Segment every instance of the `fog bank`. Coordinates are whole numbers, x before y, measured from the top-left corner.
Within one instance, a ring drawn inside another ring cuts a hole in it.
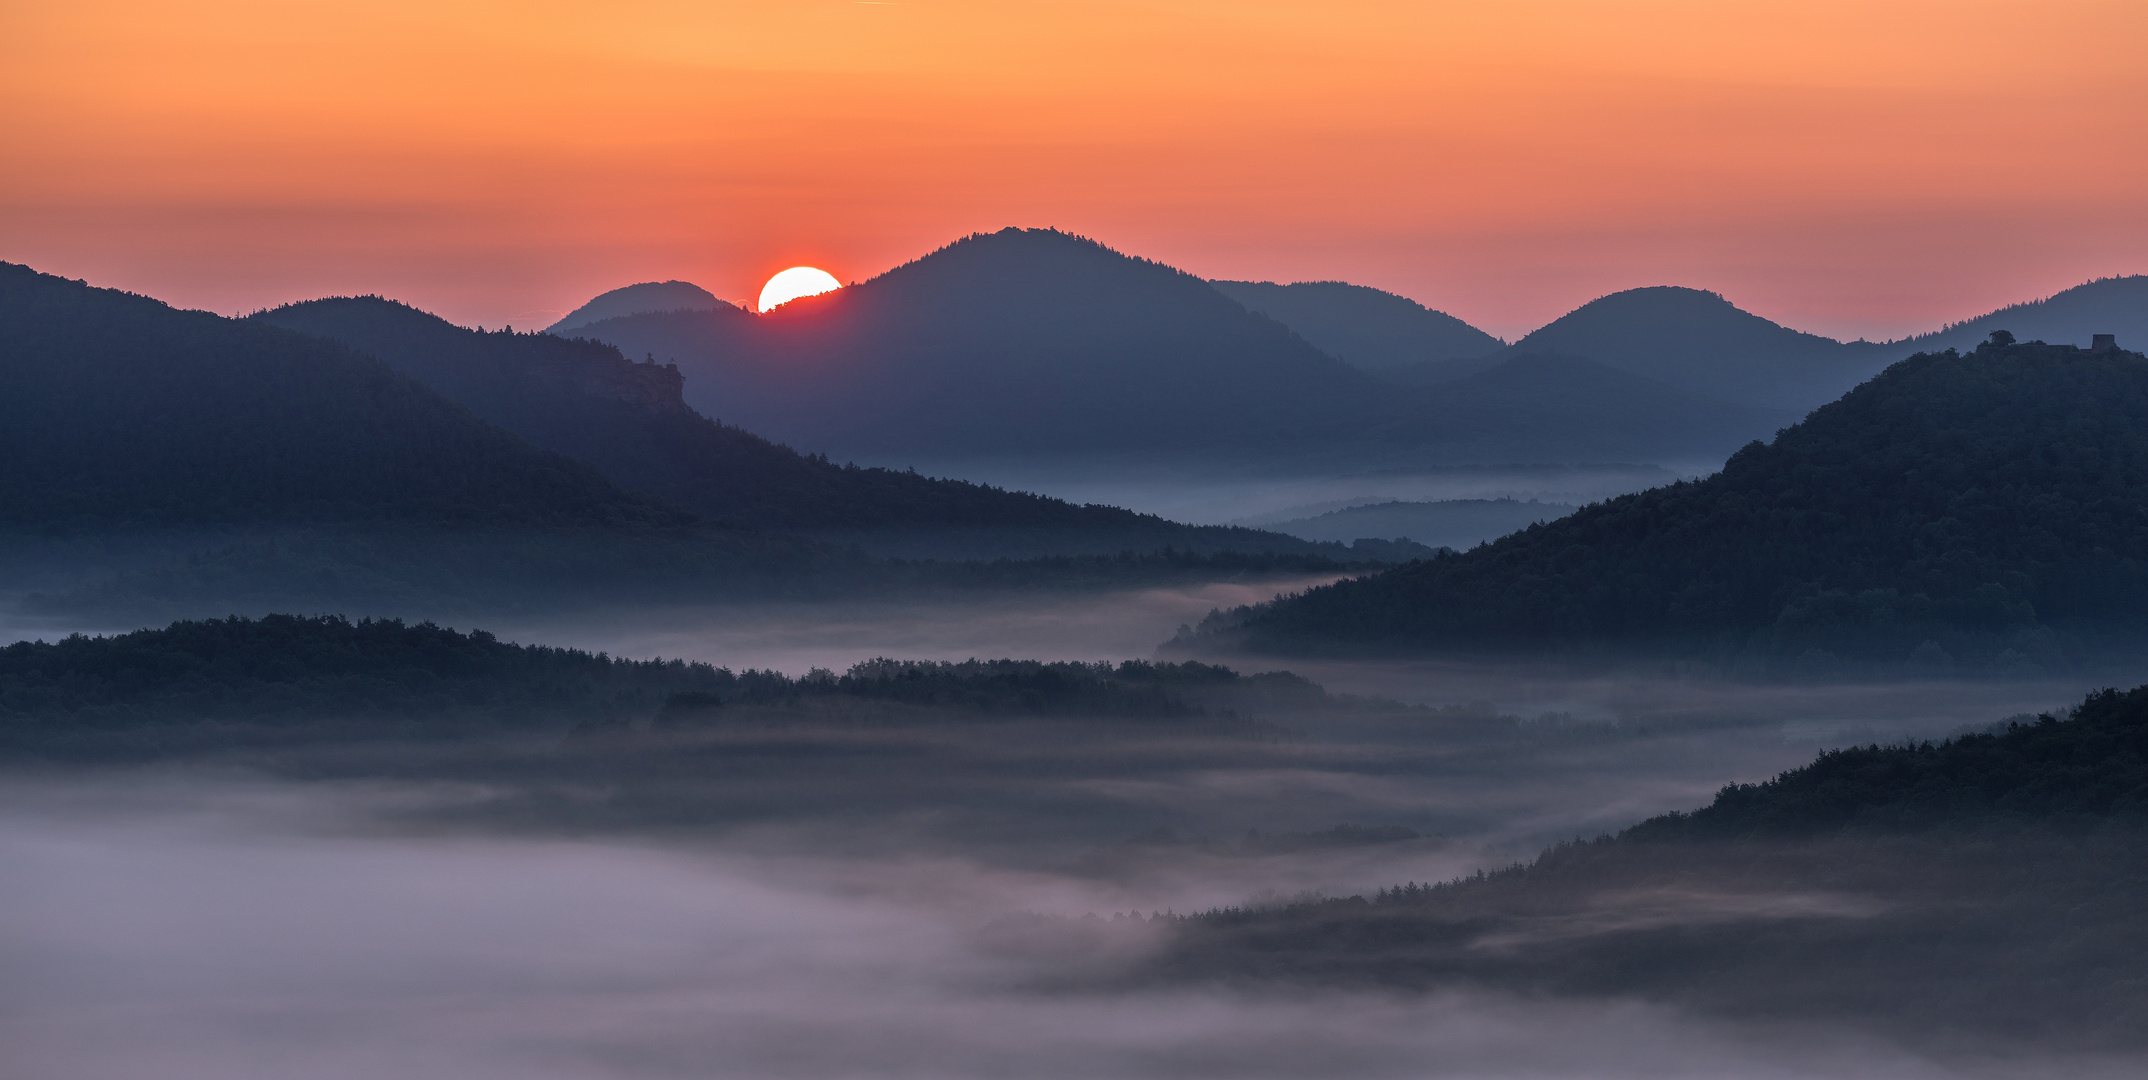
[[[347,786],[308,789],[231,777],[134,782],[96,792],[12,783],[0,792],[0,1052],[8,1076],[29,1080],[153,1076],[175,1080],[325,1080],[640,1077],[1847,1077],[1921,1078],[1977,1075],[1846,1034],[1723,1027],[1636,1002],[1529,1002],[1455,992],[1430,996],[1053,990],[1071,970],[1087,973],[1142,955],[1152,932],[1147,925],[1105,922],[1073,953],[1027,935],[1020,910],[1078,915],[1111,898],[1070,877],[996,870],[958,860],[860,862],[702,846],[387,830],[380,811],[438,794]],[[2068,1075],[2095,1075],[2099,1063],[2066,1061]]]

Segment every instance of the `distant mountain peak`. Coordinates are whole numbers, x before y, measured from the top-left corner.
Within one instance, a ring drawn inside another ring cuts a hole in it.
[[[2015,304],[1892,343],[1898,347],[1931,351],[1948,347],[1972,348],[1993,330],[2005,329],[2021,340],[2040,339],[2086,346],[2098,332],[2115,335],[2120,345],[2138,347],[2148,343],[2148,274],[2099,278],[2040,299]]]
[[[547,328],[548,332],[559,333],[607,319],[647,313],[686,310],[709,311],[736,307],[695,284],[678,280],[628,285],[599,295]]]
[[[1450,315],[1427,308],[1413,299],[1366,286],[1337,281],[1298,282],[1287,285],[1264,282],[1217,280],[1210,285],[1250,310],[1282,323],[1325,352],[1362,369],[1375,371],[1487,355],[1506,343]]]

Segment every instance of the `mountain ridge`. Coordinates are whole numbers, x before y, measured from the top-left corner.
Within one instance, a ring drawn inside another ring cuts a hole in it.
[[[2092,354],[2070,346],[2010,345],[1994,341],[1971,353],[1920,354],[1898,364],[1765,443],[1752,442],[1713,476],[1608,500],[1469,552],[1341,583],[1220,620],[1211,630],[1257,649],[1653,650],[1816,671],[1847,663],[2028,672],[2073,663],[2066,652],[2148,630],[2138,612],[2148,609],[2148,439],[2137,420],[2148,415],[2148,357],[2118,350]]]
[[[1312,553],[1316,547],[1291,537],[1256,530],[1184,525],[1111,507],[1079,506],[1042,496],[889,469],[837,465],[824,455],[803,454],[747,431],[707,419],[686,404],[678,367],[630,361],[614,346],[590,339],[468,330],[404,304],[372,297],[311,300],[254,315],[255,320],[336,340],[386,362],[524,438],[599,468],[614,481],[718,521],[853,542],[913,558],[945,551],[966,557],[1159,550],[1167,545],[1189,550]],[[901,536],[877,535],[888,530],[908,530]]]

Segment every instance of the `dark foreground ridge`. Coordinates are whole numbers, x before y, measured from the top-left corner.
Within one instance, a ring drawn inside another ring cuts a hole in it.
[[[2148,1006],[2148,921],[2139,905],[2148,877],[2148,690],[2095,692],[2063,719],[2046,715],[1942,742],[1840,749],[1765,783],[1728,785],[1707,808],[1650,819],[1615,836],[1552,847],[1531,864],[1435,885],[1406,884],[1371,894],[1263,908],[1225,908],[1183,918],[1171,951],[1152,971],[1158,977],[1430,987],[1475,984],[1533,994],[1636,995],[1736,1017],[1839,1019],[1940,1046],[2020,1038],[2078,1049],[2142,1045],[2140,1017]]]
[[[2058,669],[2148,631],[2148,356],[2114,349],[2099,351],[1996,339],[1971,353],[1921,354],[1900,363],[1766,443],[1749,444],[1712,477],[1617,498],[1469,551],[1346,582],[1211,622],[1209,632],[1251,648],[1280,651],[1373,649],[1668,653],[1772,672],[1824,673],[1843,668],[1938,673],[1956,670],[2033,674]]]
[[[1177,720],[1209,718],[1211,710],[1197,700],[1223,686],[1319,696],[1318,689],[1284,674],[1244,678],[1228,669],[1201,664],[1128,661],[1117,665],[1006,660],[958,663],[874,659],[842,675],[819,670],[800,677],[671,660],[635,661],[577,650],[501,642],[485,631],[460,632],[428,623],[280,615],[189,622],[109,637],[75,635],[52,643],[20,641],[0,649],[0,748],[34,756],[139,756],[268,742],[527,736],[548,738],[686,727],[725,718],[724,706],[790,706],[836,698],[894,703],[956,718],[1063,717]]]

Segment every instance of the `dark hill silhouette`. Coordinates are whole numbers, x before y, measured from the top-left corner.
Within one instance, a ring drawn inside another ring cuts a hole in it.
[[[1282,324],[1245,308],[1194,276],[1055,231],[1011,229],[968,238],[872,280],[756,315],[736,310],[648,314],[593,323],[584,332],[633,354],[676,360],[687,376],[686,400],[708,414],[791,443],[862,458],[1153,453],[1179,458],[1228,455],[1232,463],[1327,461],[1607,461],[1658,453],[1683,462],[1716,457],[1778,424],[1775,413],[1724,411],[1719,403],[1676,393],[1635,413],[1637,382],[1616,396],[1567,391],[1532,374],[1529,362],[1472,387],[1399,388],[1327,355]]]
[[[718,310],[735,307],[692,283],[674,280],[630,285],[601,294],[567,315],[548,328],[548,332],[564,334],[592,322],[650,312],[685,310]]]
[[[2068,347],[1987,344],[1970,354],[1921,354],[1902,362],[1765,444],[1737,452],[1718,475],[1613,499],[1472,551],[1321,589],[1240,616],[1244,638],[1257,648],[1560,649],[1660,649],[1823,667],[1843,658],[1936,671],[1961,663],[2027,672],[2065,662],[2062,646],[2086,649],[2148,628],[2148,360],[2119,350],[2094,354]]]
[[[1365,437],[1443,447],[1445,459],[1490,462],[1524,460],[1637,460],[1710,465],[1757,434],[1768,433],[1796,418],[1789,412],[1727,402],[1680,390],[1582,357],[1516,349],[1502,354],[1489,369],[1420,392],[1407,419],[1365,422]]]
[[[1371,288],[1336,281],[1277,283],[1217,280],[1210,284],[1247,308],[1281,322],[1330,355],[1363,369],[1376,371],[1410,364],[1484,356],[1501,348],[1506,343],[1450,315],[1427,308],[1406,297]]]
[[[1248,312],[1197,277],[1055,231],[1013,229],[968,238],[862,284],[796,301],[760,316],[734,311],[648,315],[593,324],[586,331],[629,352],[676,359],[688,376],[687,399],[705,412],[782,440],[850,455],[1175,447],[1235,448],[1276,441],[1331,438],[1340,417],[1357,414],[1377,393],[1370,377],[1324,354],[1272,320]]]
[[[342,346],[274,327],[173,308],[151,299],[0,264],[0,460],[0,522],[44,528],[160,527],[217,524],[386,521],[519,526],[673,526],[690,516],[618,488],[587,466],[528,445],[405,376]]]
[[[1055,499],[887,469],[838,465],[710,420],[686,406],[681,396],[682,378],[675,366],[632,362],[607,343],[542,334],[472,331],[398,302],[365,297],[309,301],[258,314],[255,320],[335,340],[388,363],[531,442],[593,465],[616,482],[707,517],[746,526],[855,540],[871,548],[896,547],[901,554],[991,556],[1162,549],[1311,553],[1317,546],[1285,535],[1240,528],[1188,526],[1104,506],[1077,506]]]
[[[1893,344],[1914,350],[1931,351],[1947,348],[1970,348],[1996,330],[2005,329],[2022,341],[2042,340],[2054,344],[2091,345],[2095,334],[2113,334],[2120,346],[2138,349],[2148,344],[2148,274],[2102,279],[2071,288],[2043,300],[2021,303],[1926,334],[1915,336]]]
[[[1268,524],[1271,529],[1315,540],[1345,540],[1360,537],[1406,538],[1427,546],[1464,550],[1539,522],[1554,520],[1576,509],[1570,505],[1503,498],[1447,500],[1424,502],[1389,501],[1346,508],[1314,516]]]
[[[1738,308],[1716,293],[1681,287],[1662,286],[1627,290],[1595,300],[1520,339],[1515,350],[1550,351],[1580,355],[1677,388],[1729,400],[1802,411],[1830,400],[1912,350],[1868,343],[1845,343],[1792,330]]]
[[[1823,1018],[1961,1052],[1988,1039],[2017,1046],[2142,1047],[2148,931],[2137,914],[2148,843],[2148,688],[2093,693],[2067,716],[2023,717],[1941,743],[1841,748],[1764,783],[1728,785],[1707,808],[1649,819],[1617,835],[1555,845],[1532,862],[1436,884],[1401,884],[1366,895],[1211,911],[1178,919],[1154,972],[1170,980],[1490,988],[1526,995],[1656,999],[1704,1013],[1754,1019]]]

